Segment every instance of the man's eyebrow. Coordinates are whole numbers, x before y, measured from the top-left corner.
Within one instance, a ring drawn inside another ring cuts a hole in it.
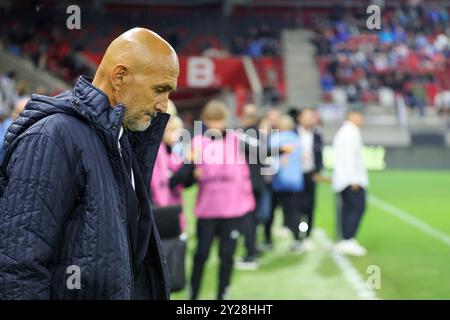
[[[155,85],[154,88],[157,88],[162,90],[166,92],[168,91],[171,92],[176,91],[177,88],[173,86],[170,84],[157,84],[159,85]]]

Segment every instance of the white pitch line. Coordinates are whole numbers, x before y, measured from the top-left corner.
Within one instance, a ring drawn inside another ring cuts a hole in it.
[[[410,214],[383,201],[380,199],[370,194],[369,198],[369,202],[374,205],[386,212],[409,224],[417,228],[427,234],[441,241],[450,247],[450,236],[436,229]]]
[[[369,287],[360,274],[347,257],[339,253],[332,249],[333,244],[324,231],[316,228],[315,232],[318,240],[323,243],[326,247],[331,249],[331,256],[336,264],[343,274],[345,278],[354,289],[360,299],[369,300],[377,300],[378,298],[375,292]]]

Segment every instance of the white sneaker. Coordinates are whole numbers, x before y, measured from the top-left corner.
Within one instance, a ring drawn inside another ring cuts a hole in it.
[[[285,238],[283,239],[290,238],[291,236],[291,232],[288,228],[283,226],[284,227],[276,228],[275,227],[275,232],[274,230],[275,235],[281,238]]]
[[[315,245],[313,241],[310,239],[308,238],[303,241],[303,247],[305,251],[310,252],[314,250],[315,249]]]
[[[290,247],[290,251],[297,253],[302,253],[304,250],[303,243],[301,241],[295,240],[294,240],[291,245]]]
[[[236,262],[234,263],[234,267],[239,270],[253,270],[251,271],[258,269],[259,264],[255,257],[248,256],[244,258],[236,259]]]
[[[346,255],[357,256],[363,256],[366,254],[367,250],[363,247],[354,239],[351,239],[347,240],[342,240],[335,244],[334,248],[338,253]]]
[[[366,248],[360,245],[356,239],[352,238],[353,239],[350,239],[352,247],[353,247],[354,251],[358,253],[357,255],[362,256],[366,254],[367,252]]]
[[[252,271],[257,270],[259,265],[258,262],[254,261],[248,261],[243,260],[239,261],[236,261],[235,264],[235,268],[239,270],[248,270]]]
[[[340,240],[332,246],[332,250],[338,253],[343,254],[343,252],[345,249],[346,244],[346,240]]]

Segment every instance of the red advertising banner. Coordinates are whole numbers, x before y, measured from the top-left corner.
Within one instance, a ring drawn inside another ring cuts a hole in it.
[[[213,88],[234,88],[237,86],[243,86],[248,89],[250,89],[250,84],[248,79],[242,62],[242,58],[238,57],[224,58],[213,58],[198,56],[192,57],[180,57],[180,66],[181,70],[178,82],[178,88],[196,88],[200,89]]]
[[[245,71],[242,57],[213,58],[201,56],[179,56],[180,66],[180,75],[178,81],[178,89],[216,89],[227,88],[234,90],[237,88],[251,90],[250,83]],[[284,78],[282,64],[282,59],[266,57],[253,60],[255,68],[263,87],[269,85],[276,86],[283,94],[284,88]],[[96,64],[100,63],[102,55],[85,52],[84,54],[85,58]]]

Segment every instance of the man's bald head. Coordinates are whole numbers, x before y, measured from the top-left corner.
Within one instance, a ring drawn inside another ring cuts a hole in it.
[[[108,95],[111,105],[124,104],[126,109],[123,126],[133,131],[142,131],[148,128],[152,117],[158,112],[166,112],[169,98],[169,93],[176,89],[179,67],[178,58],[173,48],[157,34],[145,28],[134,28],[124,33],[114,40],[108,47],[94,78],[93,85],[104,91]]]
[[[122,34],[110,43],[106,51],[99,67],[97,73],[101,73],[106,71],[110,71],[117,65],[121,64],[131,69],[148,68],[158,64],[158,62],[165,61],[169,56],[174,64],[178,64],[178,59],[173,47],[157,34],[150,30],[143,28],[133,28]]]

